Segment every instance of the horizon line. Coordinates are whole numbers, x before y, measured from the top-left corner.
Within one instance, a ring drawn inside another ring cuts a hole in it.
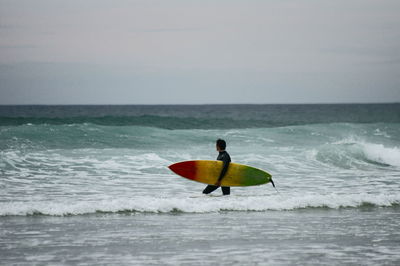
[[[356,104],[361,105],[366,104],[364,105],[371,104],[400,104],[400,101],[394,102],[324,102],[306,103],[302,102],[296,103],[140,103],[142,104],[136,103],[81,103],[77,104],[71,103],[32,103],[10,104],[0,104],[0,106],[194,106],[227,105],[349,105]]]

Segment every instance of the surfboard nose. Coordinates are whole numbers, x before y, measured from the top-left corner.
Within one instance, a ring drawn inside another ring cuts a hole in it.
[[[194,161],[185,161],[183,162],[179,162],[168,166],[169,169],[175,173],[183,177],[190,179],[195,179],[196,177],[196,162]]]
[[[181,164],[180,166],[181,163],[175,163],[170,165],[169,164],[168,168],[175,173],[179,174],[177,173],[180,171],[181,167],[180,168]]]
[[[177,163],[173,164],[172,164],[168,166],[169,169],[175,173],[179,174],[178,173],[177,171],[179,171],[179,166],[178,168]]]

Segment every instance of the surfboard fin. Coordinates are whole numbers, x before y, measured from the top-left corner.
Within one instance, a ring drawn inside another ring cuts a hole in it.
[[[270,181],[273,187],[274,187],[278,194],[280,194],[275,185],[271,177]]]
[[[272,179],[272,177],[270,180],[273,187],[276,189],[275,185]]]

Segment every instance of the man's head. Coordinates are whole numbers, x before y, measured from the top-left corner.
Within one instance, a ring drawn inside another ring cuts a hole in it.
[[[216,147],[217,151],[224,151],[226,148],[226,144],[225,140],[221,139],[218,139],[216,142]]]

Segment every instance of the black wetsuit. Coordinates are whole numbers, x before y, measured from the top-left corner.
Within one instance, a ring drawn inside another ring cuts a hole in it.
[[[230,155],[225,151],[220,151],[218,156],[217,159],[218,160],[223,161],[223,168],[218,179],[218,181],[221,181],[225,175],[228,169],[229,164],[231,161]],[[208,185],[203,191],[204,194],[208,194],[214,191],[220,187],[218,186],[212,185]],[[229,195],[230,193],[230,187],[226,187],[222,186],[221,188],[223,193],[223,195]]]

